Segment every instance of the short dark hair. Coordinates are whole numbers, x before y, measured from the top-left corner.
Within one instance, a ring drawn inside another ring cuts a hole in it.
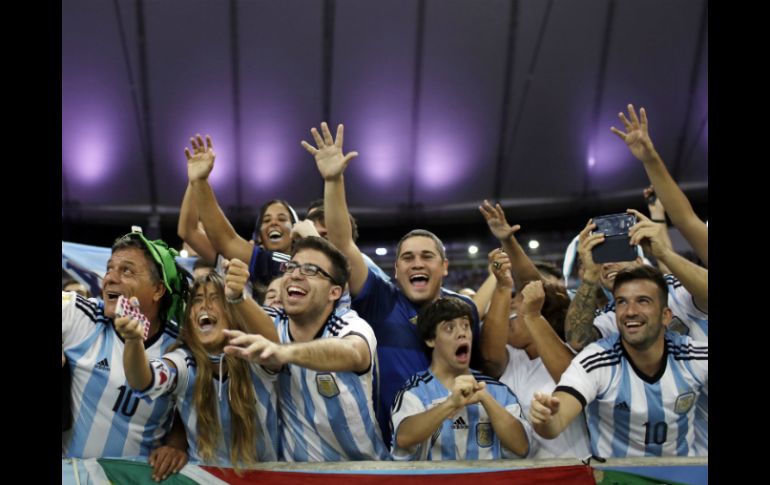
[[[668,305],[668,287],[664,275],[658,268],[646,264],[633,266],[619,271],[615,277],[613,288],[613,296],[622,284],[635,280],[648,280],[654,282],[658,287],[662,306],[665,307]]]
[[[436,245],[442,260],[446,260],[446,252],[443,244],[441,240],[433,233],[427,230],[421,229],[414,229],[403,236],[397,245],[397,250],[396,257],[399,258],[402,245],[407,239],[414,237],[426,237],[432,239]]]
[[[313,221],[320,221],[325,227],[325,212],[323,199],[318,199],[313,201],[308,208],[306,219]],[[357,228],[357,222],[353,215],[348,212],[352,233],[352,238],[354,242],[358,240],[359,234]]]
[[[420,339],[424,343],[425,341],[435,339],[437,326],[442,322],[462,317],[466,317],[471,324],[474,322],[473,313],[469,304],[459,298],[451,297],[441,297],[421,310],[417,317],[417,328]]]
[[[341,252],[326,239],[316,236],[310,236],[298,240],[294,244],[291,256],[293,257],[300,251],[309,249],[318,251],[324,254],[332,263],[332,267],[329,272],[334,279],[334,283],[344,288],[348,281],[350,274],[350,268],[349,263],[345,255]]]

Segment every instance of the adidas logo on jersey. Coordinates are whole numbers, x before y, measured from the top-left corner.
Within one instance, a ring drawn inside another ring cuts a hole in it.
[[[462,416],[460,416],[454,421],[452,425],[452,429],[468,429],[469,427],[465,421]]]
[[[104,358],[102,361],[98,362],[95,366],[95,368],[104,370],[108,370],[110,369],[109,364],[107,358]]]
[[[621,401],[621,402],[615,405],[615,409],[626,411],[630,411],[628,404],[624,401]]]

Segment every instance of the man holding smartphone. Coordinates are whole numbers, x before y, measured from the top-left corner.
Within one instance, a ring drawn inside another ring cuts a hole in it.
[[[578,252],[582,267],[581,283],[570,305],[565,322],[565,332],[568,344],[579,352],[591,342],[618,335],[615,300],[609,290],[613,287],[616,274],[625,269],[644,264],[642,260],[607,262],[599,264],[594,260],[595,248],[603,244],[607,238],[603,232],[590,232],[598,227],[590,220],[579,236]],[[668,288],[668,305],[673,315],[667,327],[699,341],[708,342],[708,271],[675,253],[672,248],[664,243],[662,232],[666,229],[637,211],[629,209],[629,213],[635,215],[638,222],[628,230],[628,244],[640,244],[653,256],[671,270],[671,274],[664,275]],[[707,440],[708,400],[706,391],[700,397],[696,414],[696,433],[695,444],[696,454],[707,454]],[[602,288],[609,302],[602,310],[598,311],[598,297],[597,288]]]

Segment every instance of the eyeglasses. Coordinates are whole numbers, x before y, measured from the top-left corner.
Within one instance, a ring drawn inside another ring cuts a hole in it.
[[[299,268],[302,275],[309,276],[317,276],[319,273],[327,278],[335,284],[339,285],[334,278],[327,272],[315,264],[309,263],[300,264],[293,261],[281,263],[280,270],[285,274],[292,274],[295,269]]]

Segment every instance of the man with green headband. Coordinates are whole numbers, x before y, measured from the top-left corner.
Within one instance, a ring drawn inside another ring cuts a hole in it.
[[[81,458],[135,456],[147,456],[163,442],[171,427],[174,403],[169,397],[147,402],[138,398],[126,380],[123,367],[124,342],[115,329],[113,322],[119,297],[136,298],[139,308],[151,324],[144,346],[149,357],[160,358],[177,338],[177,323],[182,314],[187,291],[187,282],[175,261],[176,252],[161,241],[149,241],[137,231],[116,239],[103,281],[101,299],[87,299],[73,292],[62,292],[62,348],[72,375],[71,397],[73,427],[62,435],[63,456]],[[187,457],[177,455],[168,468],[176,472],[183,464]],[[150,462],[157,461],[157,456],[151,456]]]

